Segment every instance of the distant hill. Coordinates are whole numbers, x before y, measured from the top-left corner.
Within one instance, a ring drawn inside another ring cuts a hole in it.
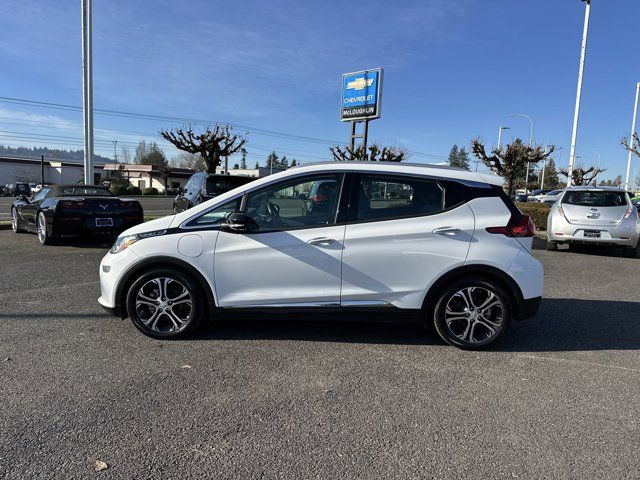
[[[47,147],[13,147],[2,145],[0,145],[0,156],[8,156],[22,158],[30,158],[39,159],[43,154],[46,159],[73,160],[82,162],[84,158],[83,150],[69,150],[51,149]],[[94,155],[94,163],[101,164],[112,162],[112,159],[95,154]]]

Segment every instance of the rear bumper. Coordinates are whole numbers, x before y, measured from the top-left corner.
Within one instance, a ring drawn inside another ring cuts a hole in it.
[[[547,236],[548,240],[554,242],[571,243],[594,244],[629,246],[633,247],[637,244],[639,235],[637,218],[634,216],[623,220],[619,224],[605,225],[591,225],[583,223],[570,223],[553,208],[547,230]],[[595,238],[585,236],[585,231],[600,231],[600,238]]]
[[[96,226],[96,218],[101,218],[96,216],[86,217],[56,217],[54,221],[54,236],[78,235],[83,236],[116,236],[128,229],[143,222],[143,216],[119,217],[111,217],[114,225],[107,227],[100,227]]]

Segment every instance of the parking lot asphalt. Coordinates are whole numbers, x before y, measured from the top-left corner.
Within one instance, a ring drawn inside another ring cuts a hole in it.
[[[545,298],[537,317],[513,324],[498,346],[486,352],[467,352],[443,345],[434,332],[407,325],[336,322],[321,323],[292,318],[281,321],[227,321],[208,326],[193,340],[162,342],[143,337],[130,323],[104,315],[99,306],[98,264],[107,247],[83,242],[41,248],[35,236],[0,233],[0,478],[16,479],[129,478],[332,478],[632,478],[637,477],[640,464],[640,352],[640,259],[625,259],[608,252],[533,251],[545,266]],[[106,462],[107,469],[94,471],[95,461]]]

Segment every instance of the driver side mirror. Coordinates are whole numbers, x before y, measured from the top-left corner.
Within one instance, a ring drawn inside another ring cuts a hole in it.
[[[243,213],[231,213],[221,225],[221,230],[228,233],[247,234],[252,233],[256,233],[260,230],[258,224],[249,216]]]

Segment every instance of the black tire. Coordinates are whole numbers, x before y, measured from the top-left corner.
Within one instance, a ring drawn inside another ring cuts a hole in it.
[[[551,251],[555,251],[558,249],[557,242],[552,242],[554,241],[547,240],[546,245],[546,250]]]
[[[623,253],[624,257],[631,258],[636,258],[637,255],[638,245],[637,245],[633,247],[623,247]]]
[[[36,220],[36,231],[38,238],[39,242],[43,245],[51,245],[55,243],[55,239],[52,233],[52,227],[47,220],[44,212],[40,211],[37,215]],[[40,221],[44,223],[44,227],[41,231],[41,225]]]
[[[513,316],[513,305],[510,297],[501,285],[493,280],[480,277],[472,277],[455,281],[441,292],[433,310],[433,322],[437,332],[444,341],[451,345],[462,349],[473,350],[480,350],[486,348],[500,338],[508,328]],[[498,302],[488,308],[482,307],[483,303],[494,304],[494,299]],[[458,317],[455,313],[462,313]],[[449,304],[449,313],[446,312]],[[470,293],[471,299],[467,298]]]
[[[131,320],[136,328],[147,336],[158,339],[174,339],[187,337],[198,329],[204,316],[206,305],[206,298],[199,283],[190,275],[180,270],[167,267],[147,271],[136,278],[128,289],[126,301],[127,311]],[[171,300],[178,298],[182,291],[180,285],[187,291],[191,301],[189,310],[183,301],[177,301],[173,306]],[[155,305],[148,305],[145,297],[155,301]],[[162,281],[158,284],[156,279],[168,279],[167,284]],[[185,320],[180,322],[175,319]]]
[[[12,207],[11,211],[12,231],[15,233],[24,233],[27,231],[22,228],[21,227],[20,218],[17,211],[15,207]]]

